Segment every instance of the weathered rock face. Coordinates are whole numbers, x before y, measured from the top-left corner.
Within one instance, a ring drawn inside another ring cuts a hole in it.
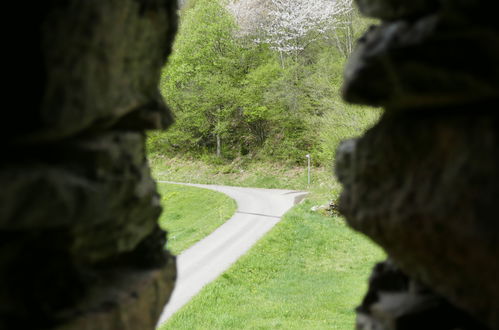
[[[347,101],[385,107],[385,113],[380,122],[359,139],[345,142],[340,148],[337,160],[337,174],[344,187],[339,208],[352,227],[368,235],[385,248],[393,262],[413,281],[420,282],[442,299],[475,318],[477,323],[499,330],[499,223],[496,210],[499,194],[499,64],[499,28],[496,20],[488,20],[491,3],[487,1],[410,1],[358,0],[362,12],[385,20],[377,27],[373,27],[359,43],[359,47],[346,68],[343,96]],[[393,299],[385,299],[383,303],[363,304],[359,317],[359,329],[421,329],[426,321],[426,327],[442,329],[479,329],[478,325],[448,324],[435,327],[428,317],[422,323],[413,318],[412,326],[393,321],[412,315],[417,307],[408,312],[390,308]],[[410,305],[415,298],[408,295],[396,298],[399,305]],[[432,304],[429,299],[419,307],[426,309]]]
[[[375,266],[373,273],[369,281],[369,290],[362,303],[357,310],[358,315],[357,322],[357,329],[367,330],[372,329],[442,329],[481,330],[487,329],[484,325],[474,319],[465,312],[455,307],[421,283],[408,277],[389,260]]]
[[[362,14],[373,17],[389,20],[414,17],[422,14],[430,12],[439,7],[439,1],[435,0],[415,0],[411,1],[397,0],[357,0],[357,3]]]
[[[173,121],[157,90],[160,71],[170,50],[176,28],[176,2],[164,0],[52,0],[33,5],[31,17],[24,19],[30,33],[28,50],[18,49],[19,57],[11,59],[19,66],[24,66],[24,52],[29,51],[34,90],[8,120],[2,120],[2,134],[5,138],[7,161],[2,161],[0,172],[0,329],[153,329],[165,303],[170,295],[175,277],[175,260],[163,250],[166,234],[156,225],[161,209],[158,195],[145,156],[145,129],[165,128]]]

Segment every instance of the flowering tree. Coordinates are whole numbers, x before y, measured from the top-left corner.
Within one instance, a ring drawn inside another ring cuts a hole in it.
[[[240,0],[229,3],[228,7],[237,20],[243,34],[253,35],[255,42],[268,44],[271,48],[279,52],[282,56],[288,54],[296,55],[310,43],[326,35],[326,32],[334,30],[346,24],[345,18],[353,9],[351,0]]]
[[[227,7],[228,11],[234,16],[239,27],[239,35],[244,36],[254,36],[258,34],[261,28],[266,26],[267,15],[268,15],[267,9],[269,0],[229,0]]]

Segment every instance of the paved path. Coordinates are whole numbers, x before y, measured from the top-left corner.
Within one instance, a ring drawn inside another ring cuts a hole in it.
[[[305,196],[306,192],[298,191],[254,188],[193,184],[186,184],[193,186],[211,189],[224,193],[233,198],[237,203],[238,207],[234,216],[208,236],[185,251],[177,257],[177,270],[178,274],[175,288],[171,297],[163,312],[158,324],[162,324],[172,315],[193,297],[207,284],[214,280],[226,270],[241,256],[279,221],[282,215]]]

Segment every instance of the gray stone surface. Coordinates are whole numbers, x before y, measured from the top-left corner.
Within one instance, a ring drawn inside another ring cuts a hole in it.
[[[390,23],[384,23],[377,27],[373,27],[360,41],[346,68],[343,90],[344,99],[349,102],[386,107],[388,111],[414,108],[459,106],[487,100],[497,100],[499,87],[499,67],[495,64],[499,54],[499,32],[485,27],[446,21],[445,17],[430,14],[415,21],[398,21]]]
[[[494,325],[498,325],[499,269],[497,258],[499,254],[499,224],[497,220],[496,207],[499,194],[499,156],[497,152],[499,141],[499,115],[455,114],[451,116],[417,112],[403,115],[386,116],[362,138],[355,142],[349,142],[350,147],[343,147],[337,165],[337,174],[344,187],[339,208],[352,227],[365,233],[381,245],[405,272],[426,284],[455,304]]]
[[[410,1],[404,0],[357,0],[358,7],[363,15],[388,20],[393,20],[403,18],[408,18],[434,11],[440,6],[440,1],[436,0],[414,0]]]
[[[355,0],[360,12],[365,15],[391,22],[392,21],[402,20],[411,21],[432,13],[447,14],[463,18],[476,20],[478,24],[497,25],[497,20],[491,20],[494,16],[493,12],[496,5],[495,0],[413,0],[409,1],[405,0]]]
[[[371,29],[360,42],[346,69],[343,96],[349,102],[385,107],[385,113],[380,122],[359,139],[345,142],[338,150],[336,172],[344,187],[340,200],[340,209],[352,227],[366,234],[382,246],[396,265],[408,276],[408,281],[421,283],[432,292],[432,298],[428,299],[405,294],[383,298],[380,306],[361,309],[358,314],[359,329],[410,329],[393,321],[400,317],[412,319],[417,328],[448,329],[471,327],[442,325],[420,315],[414,319],[415,311],[419,309],[438,314],[446,312],[430,308],[435,299],[445,301],[464,314],[473,316],[476,322],[492,329],[499,329],[499,262],[499,225],[496,206],[499,200],[499,83],[499,36],[497,20],[490,20],[492,1],[442,0],[434,9],[426,8],[423,1],[358,1],[366,13],[385,19],[380,25]]]
[[[59,330],[113,330],[118,329],[122,330],[155,329],[157,317],[161,312],[164,303],[172,289],[172,284],[175,278],[171,268],[164,268],[160,270],[143,271],[134,273],[128,272],[126,277],[107,276],[113,281],[106,282],[94,287],[89,300],[83,300],[76,310],[76,314],[66,323],[55,328]],[[103,307],[95,310],[95,305]]]
[[[165,128],[173,121],[157,89],[160,72],[170,51],[177,22],[175,1],[157,0],[51,0],[33,3],[22,23],[29,33],[15,38],[24,40],[26,51],[18,40],[12,48],[14,53],[9,64],[18,67],[29,67],[30,75],[23,75],[24,84],[12,83],[16,92],[25,92],[20,87],[31,89],[6,114],[0,125],[6,159],[0,166],[0,312],[0,329],[153,329],[172,290],[176,272],[174,258],[164,251],[167,235],[156,225],[161,209],[158,194],[145,157],[145,129]],[[8,5],[24,12],[21,4]]]
[[[356,328],[360,330],[392,329],[417,330],[426,328],[444,330],[486,330],[486,327],[462,310],[458,309],[424,285],[404,274],[390,259],[376,265],[369,280],[369,290],[360,306],[357,310],[358,314]]]
[[[165,128],[171,121],[168,111],[157,90],[157,84],[162,66],[171,47],[176,24],[175,1],[157,0],[73,0],[71,1],[53,1],[40,8],[42,17],[38,17],[41,40],[37,40],[41,45],[41,51],[43,78],[43,92],[36,115],[38,120],[29,131],[19,130],[22,136],[15,136],[16,143],[39,143],[43,141],[53,141],[85,131],[105,130],[113,126],[125,116],[135,112],[148,113],[148,125],[136,128]]]

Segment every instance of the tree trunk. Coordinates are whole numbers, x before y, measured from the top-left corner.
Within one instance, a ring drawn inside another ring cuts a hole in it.
[[[216,155],[219,159],[221,156],[221,140],[220,135],[218,132],[216,135],[216,141],[217,147],[216,151]]]
[[[338,50],[342,53],[342,54],[346,59],[348,56],[348,51],[343,48],[342,44],[337,32],[337,30],[335,27],[333,34],[335,38],[336,42],[336,46]]]
[[[283,70],[285,67],[284,63],[284,59],[283,52],[281,51],[279,51],[281,66]]]

